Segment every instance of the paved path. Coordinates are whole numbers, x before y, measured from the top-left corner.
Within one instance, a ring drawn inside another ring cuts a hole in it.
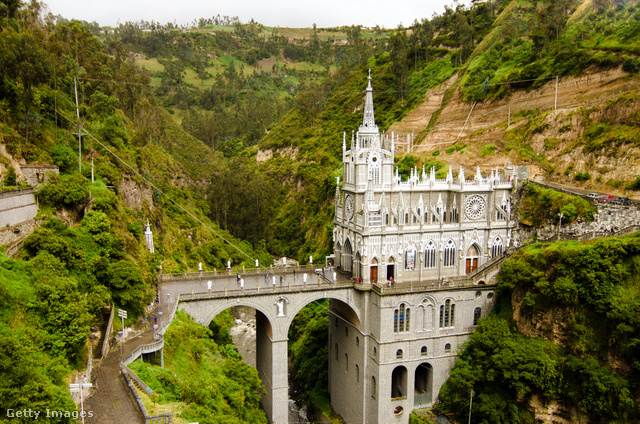
[[[98,366],[94,368],[92,378],[95,390],[95,394],[84,402],[84,411],[93,411],[93,417],[84,419],[86,424],[145,424],[136,402],[133,399],[123,377],[121,375],[119,364],[121,359],[120,354],[120,349],[114,346]],[[123,349],[123,357],[125,357],[140,345],[151,343],[153,339],[153,329],[149,328],[141,335],[125,342]]]

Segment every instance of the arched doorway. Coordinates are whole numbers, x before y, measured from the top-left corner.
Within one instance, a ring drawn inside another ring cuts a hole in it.
[[[336,245],[334,255],[335,253],[335,265],[337,268],[341,268],[342,264],[342,255],[341,257],[342,252],[342,248],[340,242],[337,242]]]
[[[344,259],[343,270],[347,272],[352,272],[352,247],[349,239],[347,239],[345,243],[344,250]]]
[[[477,244],[472,244],[469,248],[467,252],[466,259],[466,275],[474,271],[478,268],[479,250]]]
[[[398,366],[393,370],[392,375],[391,398],[394,399],[402,398],[406,398],[407,394],[407,369],[403,366]]]
[[[427,363],[422,363],[416,368],[415,375],[414,407],[415,409],[428,407],[432,406],[432,396],[433,374],[433,370],[431,365]]]
[[[387,277],[386,275],[387,280],[395,280],[395,261],[393,257],[389,257],[387,261]]]
[[[378,279],[378,262],[376,258],[373,258],[371,262],[370,269],[370,282],[373,283],[377,283]]]

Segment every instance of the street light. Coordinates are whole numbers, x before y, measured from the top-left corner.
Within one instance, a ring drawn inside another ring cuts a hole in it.
[[[81,407],[81,411],[82,423],[84,424],[84,419],[83,396],[83,389],[92,387],[92,383],[80,383],[76,384],[71,384],[69,385],[71,393],[80,392]]]

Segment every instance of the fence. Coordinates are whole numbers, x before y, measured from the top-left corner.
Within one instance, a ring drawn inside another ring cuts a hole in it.
[[[161,414],[150,416],[147,411],[140,396],[135,388],[134,381],[144,390],[148,393],[154,393],[151,389],[130,370],[121,361],[120,366],[122,374],[133,397],[134,397],[146,424],[172,424],[172,413]]]
[[[107,328],[104,335],[102,350],[102,358],[106,357],[108,353],[109,349],[109,343],[111,335],[113,328],[113,319],[114,321],[115,308],[113,304],[111,304],[111,310],[110,314]]]
[[[614,232],[603,231],[591,232],[579,235],[566,234],[562,233],[560,234],[556,234],[548,238],[544,239],[538,239],[538,242],[572,241],[585,241],[592,240],[598,238],[618,237],[634,233],[635,232],[640,231],[640,226],[636,225],[632,225],[618,231]]]

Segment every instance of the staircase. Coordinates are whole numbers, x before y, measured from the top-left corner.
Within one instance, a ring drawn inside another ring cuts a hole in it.
[[[100,330],[100,337],[97,342],[92,351],[93,357],[93,362],[102,360],[102,354],[103,346],[105,342],[105,338],[109,322],[110,313],[110,309],[106,308],[102,308],[102,316]]]

